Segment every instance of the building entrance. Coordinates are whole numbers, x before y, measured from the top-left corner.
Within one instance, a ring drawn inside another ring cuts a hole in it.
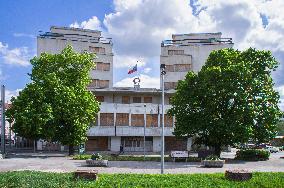
[[[121,143],[123,147],[124,151],[129,152],[143,152],[144,150],[144,137],[121,137]],[[145,140],[145,150],[146,152],[150,152],[153,151],[153,137],[146,137]]]

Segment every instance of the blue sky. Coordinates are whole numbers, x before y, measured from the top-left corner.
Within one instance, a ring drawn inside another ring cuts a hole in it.
[[[115,65],[114,78],[115,86],[123,86],[132,85],[132,78],[127,75],[128,68],[134,65],[139,61],[138,68],[143,87],[159,87],[159,64],[160,44],[163,39],[170,39],[172,33],[213,32],[222,32],[224,37],[232,37],[235,44],[234,48],[245,49],[251,46],[260,49],[271,50],[280,63],[280,68],[272,75],[276,83],[275,87],[280,93],[284,102],[284,76],[283,72],[284,50],[284,17],[282,13],[284,6],[284,0],[274,0],[270,1],[262,0],[240,0],[236,1],[220,0],[98,0],[14,0],[8,1],[0,0],[0,78],[1,84],[6,84],[8,97],[14,95],[30,81],[26,74],[32,70],[28,60],[36,54],[36,37],[40,31],[47,32],[52,25],[61,26],[70,26],[91,29],[97,29],[102,30],[104,36],[113,38],[114,48],[114,61]],[[281,102],[282,109],[284,109],[284,104]]]
[[[36,54],[36,37],[40,31],[48,31],[51,25],[67,26],[76,20],[79,21],[83,21],[95,14],[98,18],[103,19],[104,15],[109,13],[112,9],[112,2],[107,0],[96,1],[84,0],[80,0],[80,6],[78,6],[79,1],[73,0],[67,0],[63,1],[57,0],[50,1],[44,0],[26,0],[8,1],[0,0],[0,23],[1,27],[0,32],[0,42],[4,45],[8,45],[8,50],[27,47],[27,53],[24,55],[29,59]],[[27,73],[31,71],[31,65],[23,66],[5,63],[3,56],[0,53],[1,83],[6,85],[8,90],[22,89],[29,80]],[[24,51],[20,54],[23,55]]]

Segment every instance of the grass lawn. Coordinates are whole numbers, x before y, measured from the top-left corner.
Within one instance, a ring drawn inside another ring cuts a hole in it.
[[[275,187],[279,188],[284,187],[284,173],[254,173],[251,180],[244,182],[235,182],[226,180],[223,173],[209,174],[183,174],[185,175],[178,174],[160,175],[138,174],[99,174],[99,181],[74,180],[72,173],[50,173],[44,172],[22,171],[17,172],[6,172],[0,173],[0,187],[3,188],[7,187],[24,188],[34,188],[65,187],[119,187],[123,188],[130,187],[147,187],[151,188],[158,187],[169,187],[173,188],[182,187],[231,187],[229,188],[238,187],[250,187],[254,188],[263,187]]]

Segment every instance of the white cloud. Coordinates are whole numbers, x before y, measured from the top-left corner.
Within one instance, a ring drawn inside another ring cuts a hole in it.
[[[160,88],[160,78],[158,77],[151,77],[147,75],[141,74],[139,77],[141,82],[140,83],[141,88]],[[115,87],[133,87],[133,79],[137,76],[134,76],[130,78],[129,77],[122,80],[116,83],[115,82]]]
[[[100,20],[95,16],[93,16],[93,17],[86,21],[84,21],[81,23],[79,24],[76,20],[74,23],[70,24],[70,27],[78,28],[89,29],[98,30],[102,30]]]
[[[235,44],[234,48],[243,49],[250,47],[254,47],[260,49],[271,50],[280,62],[278,70],[273,75],[277,86],[284,85],[284,14],[282,13],[284,9],[284,0],[275,0],[271,1],[265,0],[240,0],[236,1],[220,0],[193,0],[193,9],[188,0],[114,0],[114,10],[112,13],[105,15],[103,22],[106,34],[113,38],[115,56],[114,63],[115,67],[124,67],[134,65],[136,61],[134,57],[140,57],[145,59],[144,67],[148,67],[152,59],[160,56],[160,42],[165,39],[170,39],[172,34],[177,33],[206,32],[222,32],[224,37],[232,37]],[[77,23],[77,26],[83,27],[92,20],[98,20],[94,17],[81,23]],[[93,21],[97,24],[89,24],[89,29],[97,29],[101,22],[99,21]],[[264,16],[267,20],[266,27],[263,26],[263,21],[261,16]],[[280,98],[284,98],[283,92]]]
[[[152,69],[153,68],[147,67],[142,71],[145,73],[149,73]]]
[[[5,100],[6,102],[10,102],[10,101],[12,97],[13,95],[13,97],[17,97],[18,96],[20,91],[22,91],[22,89],[18,89],[14,90],[5,90]]]
[[[0,44],[0,57],[2,57],[4,61],[4,63],[13,65],[26,66],[30,65],[29,61],[29,57],[30,57],[29,51],[27,47],[23,47],[11,49],[9,49],[8,44],[4,45],[1,41]]]
[[[274,88],[279,92],[280,95],[284,96],[284,85]],[[283,102],[284,102],[284,101],[283,100]]]
[[[115,61],[114,66],[116,68],[121,68],[126,67],[130,68],[136,65],[137,63],[138,68],[145,66],[146,62],[144,58],[134,57],[135,56],[119,55],[115,55],[114,58],[114,63]]]

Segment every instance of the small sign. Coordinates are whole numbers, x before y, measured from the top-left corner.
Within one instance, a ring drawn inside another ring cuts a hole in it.
[[[174,158],[185,158],[189,157],[188,152],[189,151],[171,151],[171,157]]]

